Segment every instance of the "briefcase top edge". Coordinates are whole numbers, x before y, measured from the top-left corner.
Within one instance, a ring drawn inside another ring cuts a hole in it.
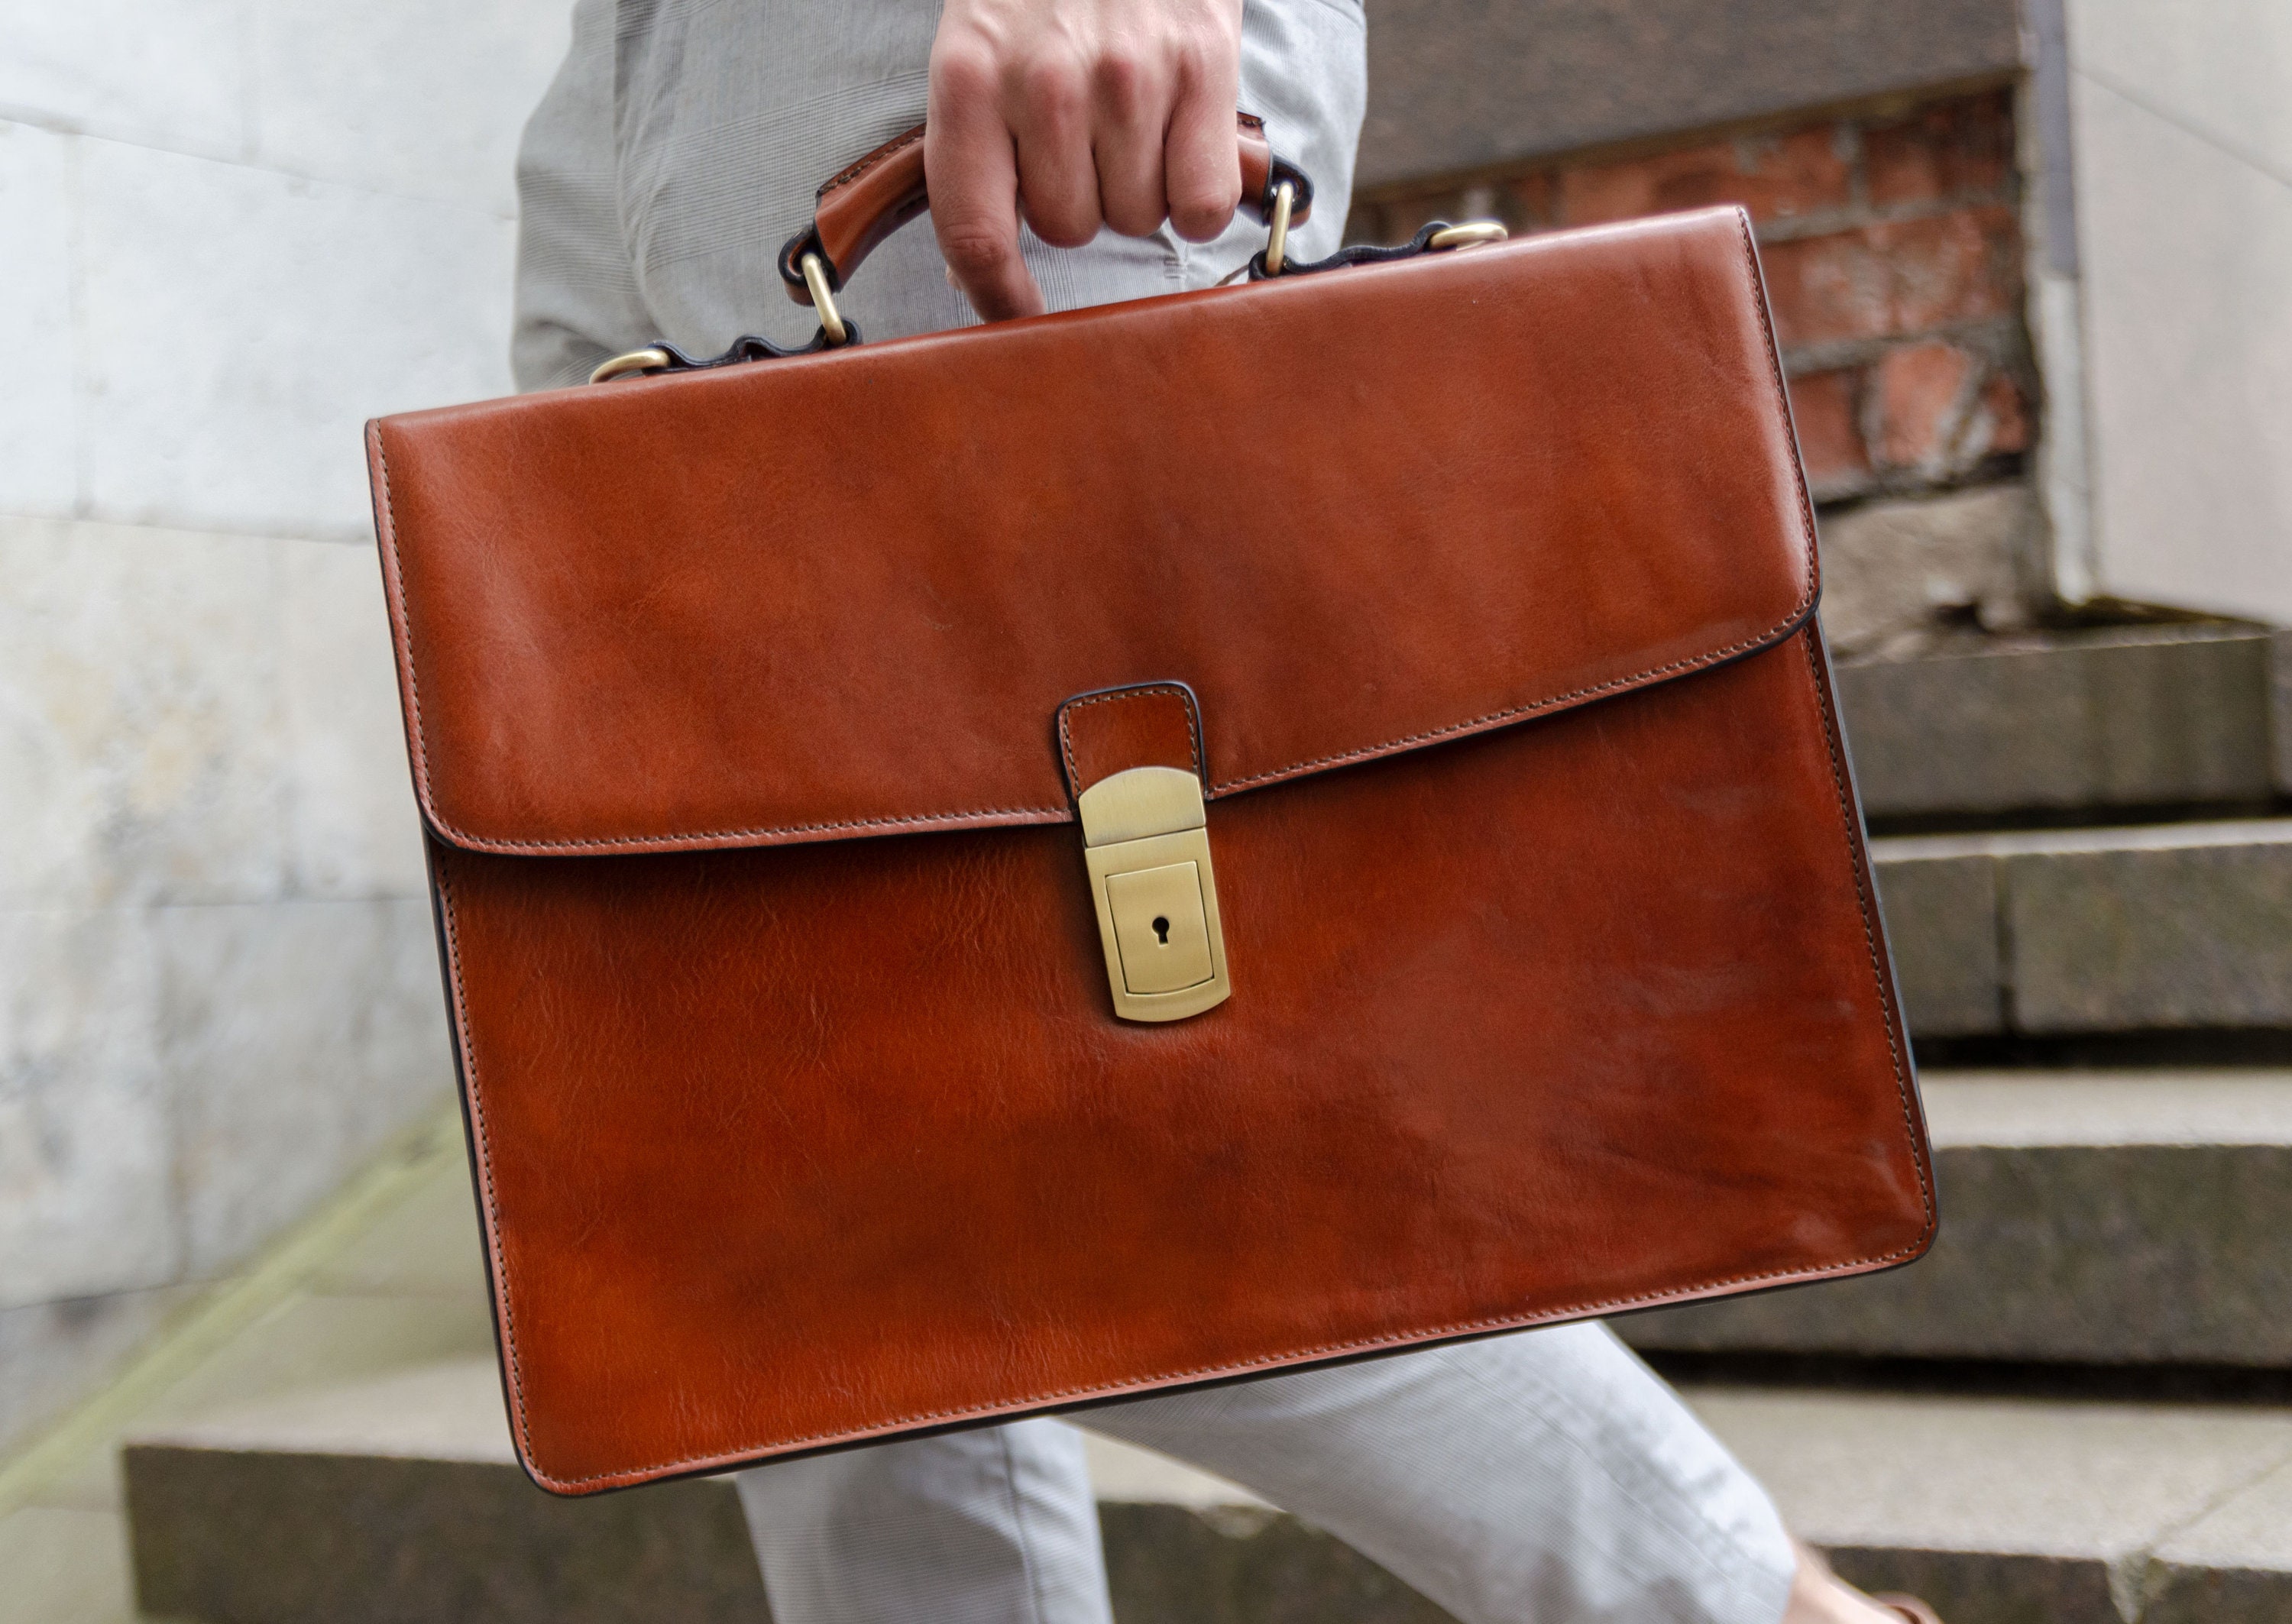
[[[757,845],[1068,819],[1049,718],[1075,692],[1174,677],[1200,693],[1212,794],[1229,794],[1614,697],[1770,647],[1805,623],[1819,589],[1812,520],[1747,221],[1730,208],[1542,237],[1438,259],[1154,300],[678,379],[564,391],[395,417],[368,425],[376,515],[417,794],[433,832],[474,850],[567,855]]]

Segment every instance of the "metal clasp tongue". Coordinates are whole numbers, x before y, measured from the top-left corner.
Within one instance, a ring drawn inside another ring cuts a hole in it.
[[[1120,1018],[1148,1023],[1174,1020],[1197,1015],[1224,1001],[1231,994],[1200,780],[1192,773],[1165,767],[1142,767],[1112,775],[1083,792],[1076,800],[1085,838],[1085,852],[1116,1013]]]

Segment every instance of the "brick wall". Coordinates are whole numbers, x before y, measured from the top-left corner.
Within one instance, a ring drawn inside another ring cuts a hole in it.
[[[1493,170],[1468,184],[1386,185],[1357,196],[1349,230],[1357,241],[1403,241],[1426,220],[1497,216],[1521,234],[1715,204],[1741,204],[1755,221],[1805,463],[1821,513],[1826,624],[1835,651],[1849,659],[1912,655],[1971,623],[2001,630],[2054,613],[2044,563],[2045,531],[2025,467],[2036,432],[2037,375],[2026,322],[2013,87],[2004,86],[1772,124],[1752,133],[1697,133]]]
[[[1917,493],[2016,476],[2030,441],[2034,371],[2022,312],[2023,294],[2012,91],[2003,87],[1858,117],[1820,118],[1725,139],[1693,136],[1628,156],[1551,159],[1491,176],[1466,187],[1379,189],[1358,199],[1351,231],[1359,241],[1402,241],[1426,219],[1497,215],[1518,232],[1591,224],[1723,202],[1745,205],[1755,225],[1808,470],[1821,501]]]

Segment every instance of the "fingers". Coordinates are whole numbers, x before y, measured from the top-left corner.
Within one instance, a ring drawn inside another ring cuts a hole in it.
[[[1094,109],[1080,54],[1054,42],[1031,59],[1011,66],[1004,110],[1017,145],[1020,193],[1028,222],[1045,243],[1066,248],[1079,247],[1095,237],[1102,220],[1094,155]]]
[[[1139,53],[1117,53],[1102,58],[1094,69],[1092,145],[1099,205],[1106,224],[1121,234],[1139,237],[1155,232],[1167,215],[1165,186],[1165,127],[1172,98],[1170,76],[1160,63],[1142,60]]]
[[[969,55],[934,52],[931,72],[924,150],[934,229],[951,277],[983,319],[992,321],[1041,313],[1045,301],[1019,252],[1019,183],[1013,139],[993,95],[994,67]]]
[[[1107,225],[1128,236],[1150,236],[1166,220],[1187,239],[1205,241],[1224,230],[1240,197],[1240,174],[1233,118],[1239,80],[1240,0],[947,0],[932,53],[925,150],[936,229],[953,278],[988,320],[1040,310],[1043,300],[1017,253],[1019,218],[1053,246],[1080,247]]]
[[[1238,56],[1207,52],[1182,64],[1175,107],[1171,113],[1165,149],[1165,184],[1167,217],[1177,234],[1192,242],[1206,242],[1220,235],[1230,223],[1240,199],[1242,185],[1234,113],[1238,92]]]

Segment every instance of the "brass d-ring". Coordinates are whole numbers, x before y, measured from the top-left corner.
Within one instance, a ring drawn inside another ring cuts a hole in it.
[[[1446,227],[1433,233],[1426,242],[1427,249],[1432,251],[1450,251],[1506,240],[1509,232],[1502,223],[1492,221],[1475,221]]]
[[[819,316],[823,334],[830,346],[839,345],[847,341],[849,331],[837,309],[827,275],[825,262],[817,252],[804,253],[799,263],[811,300]]]
[[[1266,273],[1269,277],[1279,275],[1286,261],[1286,247],[1295,201],[1295,189],[1292,182],[1283,181],[1276,187],[1268,240],[1264,256]]]
[[[599,365],[589,376],[588,382],[593,384],[606,382],[620,376],[663,369],[673,366],[674,358],[665,349],[651,347],[615,356]]]

